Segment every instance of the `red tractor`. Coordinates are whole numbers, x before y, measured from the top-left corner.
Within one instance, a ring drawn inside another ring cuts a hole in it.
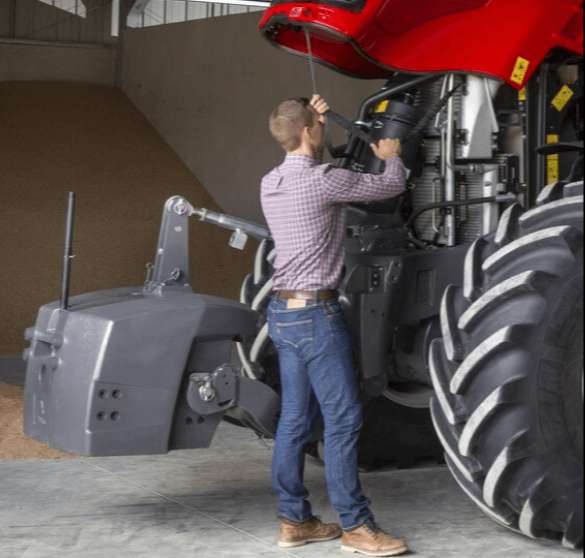
[[[459,485],[485,513],[501,524],[530,536],[561,540],[569,549],[583,546],[583,514],[583,10],[581,0],[324,0],[301,2],[276,0],[261,21],[260,30],[272,44],[356,77],[386,79],[385,85],[362,102],[354,121],[332,113],[329,120],[346,128],[346,142],[328,148],[334,164],[362,172],[381,172],[383,163],[374,156],[368,144],[384,137],[400,137],[409,178],[406,193],[392,200],[346,206],[345,272],[339,294],[352,335],[365,408],[359,455],[363,467],[391,461],[405,467],[419,459],[444,457]],[[26,331],[25,433],[57,449],[93,456],[165,453],[175,449],[208,447],[221,419],[250,428],[265,438],[274,435],[280,407],[278,363],[267,334],[264,312],[270,296],[274,247],[266,227],[191,206],[181,195],[166,201],[155,259],[144,286],[104,290],[68,298],[74,196],[70,198],[62,300],[41,306],[35,326]],[[243,281],[240,303],[195,293],[191,290],[188,257],[188,220],[190,216],[235,230],[231,245],[241,247],[247,234],[261,239],[252,273]],[[319,453],[322,430],[317,422],[308,452]],[[240,360],[232,357],[236,342]]]
[[[325,0],[302,2],[276,0],[263,16],[259,31],[274,45],[360,79],[386,78],[385,86],[363,102],[355,121],[345,121],[348,142],[329,151],[340,166],[375,173],[381,167],[367,146],[368,138],[401,137],[405,162],[410,171],[409,190],[400,201],[349,206],[346,271],[341,297],[354,335],[357,362],[367,402],[361,461],[414,459],[432,454],[435,440],[425,428],[429,412],[448,465],[460,486],[485,513],[501,524],[532,537],[560,539],[570,548],[581,546],[583,534],[583,293],[582,288],[583,210],[583,2],[577,0]],[[268,247],[259,250],[256,273],[248,278],[241,299],[262,309],[269,274]],[[274,368],[262,330],[251,350],[240,349],[247,367]]]

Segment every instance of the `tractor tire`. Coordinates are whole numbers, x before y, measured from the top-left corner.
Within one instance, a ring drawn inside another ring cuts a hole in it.
[[[384,396],[364,401],[363,424],[359,445],[359,462],[362,469],[371,469],[384,465],[392,465],[401,468],[408,468],[422,461],[443,462],[443,451],[434,429],[428,408],[415,408],[397,403]],[[259,312],[258,335],[251,341],[238,344],[238,352],[244,375],[270,385],[275,391],[280,392],[278,356],[268,336],[265,314],[271,293],[274,253],[272,242],[264,240],[260,244],[256,253],[253,271],[244,278],[240,293],[240,302],[249,305]],[[322,442],[316,441],[306,446],[307,453],[322,461]]]
[[[467,253],[462,288],[451,286],[445,291],[441,308],[441,339],[434,340],[428,353],[435,394],[430,404],[436,430],[444,448],[447,463],[456,481],[481,510],[501,525],[533,538],[560,540],[566,548],[581,549],[583,541],[583,181],[569,184],[558,183],[547,186],[541,193],[534,209],[524,212],[517,203],[503,213],[495,234],[476,240]]]
[[[272,284],[273,262],[275,255],[273,244],[271,240],[263,240],[259,245],[255,255],[254,270],[244,278],[240,291],[240,302],[249,306],[258,312],[259,320],[257,326],[258,332],[255,338],[246,342],[237,343],[238,354],[242,368],[242,373],[251,379],[263,381],[279,392],[278,356],[268,336],[268,326],[266,320],[266,312],[272,293]]]

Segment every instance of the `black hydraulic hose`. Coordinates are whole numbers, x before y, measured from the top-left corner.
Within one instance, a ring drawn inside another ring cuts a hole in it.
[[[402,143],[406,143],[418,137],[422,133],[423,133],[432,120],[437,114],[446,104],[448,101],[463,84],[461,80],[457,85],[450,90],[447,94],[437,100],[425,114],[412,130],[407,134]]]
[[[330,110],[325,114],[329,119],[352,134],[354,137],[358,137],[368,144],[372,143],[373,140],[370,134],[361,129],[358,125],[355,125],[352,121],[337,113],[331,110]]]
[[[332,110],[328,110],[326,114],[327,118],[331,120],[336,124],[345,129],[349,131],[353,128],[354,124],[351,120],[337,113]]]
[[[414,223],[422,213],[435,209],[473,205],[487,203],[492,203],[510,201],[514,201],[515,198],[507,198],[503,196],[489,196],[491,197],[475,198],[467,200],[459,200],[438,202],[421,207],[412,214],[404,225],[406,229],[411,229]]]
[[[371,96],[364,101],[361,106],[358,118],[359,121],[363,121],[367,114],[369,107],[373,104],[384,100],[391,96],[398,94],[413,88],[426,82],[438,79],[442,75],[432,74],[427,74],[402,83],[393,87],[385,89]]]

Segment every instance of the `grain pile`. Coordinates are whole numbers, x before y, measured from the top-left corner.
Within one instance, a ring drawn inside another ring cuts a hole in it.
[[[146,119],[119,89],[89,84],[41,82],[1,82],[0,87],[0,253],[5,255],[0,281],[0,354],[20,354],[24,348],[23,331],[33,324],[39,306],[58,298],[60,293],[66,193],[71,190],[77,193],[73,270],[71,280],[72,295],[116,287],[141,285],[145,278],[145,263],[153,261],[164,201],[173,194],[184,195],[195,206],[221,211],[208,192]],[[237,299],[242,279],[253,267],[254,241],[243,252],[226,246],[231,232],[193,220],[190,224],[190,256],[192,286],[199,292]]]
[[[0,383],[0,460],[29,459],[57,459],[68,458],[73,456],[50,449],[38,442],[24,436],[22,423],[23,403],[23,391],[22,387],[8,384]]]

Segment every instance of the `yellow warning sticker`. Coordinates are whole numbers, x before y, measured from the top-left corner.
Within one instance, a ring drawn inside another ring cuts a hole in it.
[[[573,96],[574,92],[569,86],[563,85],[552,100],[552,106],[559,111],[562,111]]]
[[[382,113],[386,112],[390,102],[389,100],[384,100],[377,104],[374,110],[374,113]]]
[[[518,100],[521,102],[525,102],[527,99],[527,91],[526,87],[524,87],[518,91]]]
[[[513,70],[510,79],[512,82],[520,85],[523,84],[530,64],[530,61],[522,57],[518,56]]]
[[[554,154],[552,155],[548,155],[546,159],[547,163],[546,165],[547,169],[547,184],[558,182],[559,178],[559,154]],[[554,144],[559,142],[559,135],[555,134],[548,134],[546,137],[546,144]]]

